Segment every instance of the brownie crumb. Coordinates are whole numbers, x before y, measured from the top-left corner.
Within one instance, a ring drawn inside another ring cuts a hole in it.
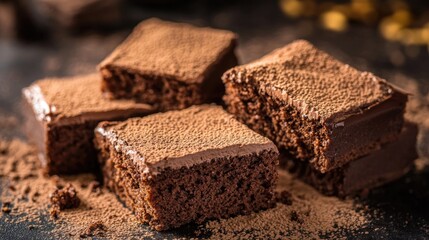
[[[50,196],[50,201],[52,205],[51,212],[50,210],[50,215],[55,218],[57,218],[60,211],[65,209],[69,209],[78,207],[80,204],[80,200],[74,187],[70,184],[67,185],[67,186],[61,189],[56,189]]]
[[[12,208],[10,202],[3,202],[2,207],[2,209],[1,209],[3,213],[7,213],[7,214],[11,212],[12,210]]]
[[[85,230],[80,236],[80,238],[84,238],[96,236],[104,234],[105,230],[106,232],[106,227],[101,221],[97,221],[88,226]]]
[[[302,223],[302,219],[301,219],[296,211],[292,211],[291,214],[290,218],[292,222],[293,221],[298,222],[298,223]]]
[[[37,228],[37,227],[33,225],[29,225],[28,228],[29,230],[33,230]]]
[[[290,192],[286,191],[282,191],[280,192],[276,192],[276,202],[278,202],[282,203],[286,205],[292,205],[292,196]]]

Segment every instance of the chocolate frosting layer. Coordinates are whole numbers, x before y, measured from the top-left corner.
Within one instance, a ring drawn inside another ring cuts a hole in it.
[[[217,158],[251,155],[265,150],[278,151],[274,144],[268,139],[254,132],[225,112],[220,106],[210,105],[194,106],[184,110],[155,114],[146,117],[129,119],[123,122],[103,122],[99,124],[95,131],[109,140],[117,151],[123,152],[141,166],[145,173],[156,174],[164,168],[175,168],[188,167]]]
[[[302,114],[310,119],[317,119],[324,123],[334,124],[342,121],[352,115],[359,114],[389,99],[396,93],[406,96],[400,91],[383,80],[367,72],[362,72],[339,61],[305,41],[300,39],[284,47],[276,50],[260,59],[248,64],[231,69],[223,77],[225,81],[230,80],[240,82],[248,82],[252,78],[258,85],[258,91],[267,93],[297,108]]]
[[[23,94],[26,99],[32,106],[34,112],[38,120],[50,123],[54,122],[60,124],[78,123],[95,120],[96,121],[119,118],[140,113],[150,113],[154,111],[153,107],[147,104],[134,102],[129,100],[108,100],[103,97],[100,89],[101,83],[101,79],[98,74],[92,74],[90,75],[80,76],[69,78],[54,78],[41,80],[37,81],[30,86],[23,89]]]
[[[237,35],[229,31],[206,28],[199,28],[187,24],[162,21],[158,19],[149,19],[139,24],[128,38],[109,55],[99,66],[100,71],[107,67],[115,67],[123,69],[128,69],[144,75],[153,75],[173,78],[179,81],[190,83],[199,83],[203,81],[204,75],[209,69],[219,58],[227,53],[231,46],[235,45]]]

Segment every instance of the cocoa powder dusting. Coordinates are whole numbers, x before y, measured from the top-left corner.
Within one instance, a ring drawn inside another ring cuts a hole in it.
[[[85,174],[76,176],[60,177],[56,176],[48,177],[40,173],[38,169],[38,160],[35,150],[27,144],[19,140],[14,140],[10,142],[0,140],[0,152],[7,152],[0,156],[0,173],[4,175],[2,183],[17,189],[13,191],[8,187],[2,186],[1,203],[9,202],[11,209],[8,220],[12,223],[31,222],[32,229],[38,229],[42,227],[41,216],[49,216],[51,193],[61,188],[70,190],[70,183],[80,198],[80,205],[76,208],[62,210],[57,219],[52,221],[55,226],[51,233],[57,237],[67,236],[72,238],[99,236],[110,238],[153,236],[152,232],[141,226],[130,211],[122,205],[112,193],[102,188],[93,175]],[[324,197],[311,187],[293,178],[284,171],[280,171],[280,175],[277,198],[278,202],[275,208],[245,216],[208,222],[202,226],[200,232],[207,233],[214,239],[238,237],[253,238],[303,237],[316,237],[333,232],[339,234],[343,231],[354,231],[366,225],[367,221],[365,214],[354,210],[353,200],[340,200],[334,197]],[[16,176],[18,180],[13,180],[12,176]],[[31,177],[24,178],[31,174]]]
[[[10,141],[0,140],[0,173],[1,177],[0,184],[0,201],[2,208],[0,214],[7,214],[4,219],[11,224],[27,222],[32,224],[27,228],[42,231],[50,231],[47,233],[56,238],[75,238],[99,236],[114,239],[138,237],[150,237],[154,234],[140,225],[130,211],[121,204],[113,194],[107,191],[101,191],[100,185],[92,174],[63,177],[54,176],[50,177],[43,175],[39,170],[39,162],[35,149],[23,141],[15,139]],[[77,208],[63,209],[56,220],[49,220],[51,205],[51,194],[61,187],[70,191],[70,183],[74,189],[70,192],[77,192],[81,202]],[[47,224],[40,219],[47,219],[53,223],[54,227],[51,231],[43,225]]]
[[[208,234],[213,239],[226,239],[238,237],[245,239],[282,239],[289,238],[303,239],[320,238],[320,236],[327,236],[334,233],[336,237],[346,237],[348,233],[359,230],[369,223],[366,214],[362,211],[356,210],[353,200],[341,200],[335,197],[328,197],[322,195],[309,186],[291,177],[287,172],[280,170],[279,177],[278,190],[280,197],[275,208],[245,216],[240,216],[233,218],[216,221],[211,221],[205,224],[202,232]],[[288,199],[285,203],[281,202]]]
[[[46,233],[55,238],[71,238],[98,237],[114,239],[133,238],[155,238],[155,233],[138,223],[134,215],[118,201],[115,195],[104,189],[93,175],[87,174],[65,177],[52,176],[48,177],[43,175],[39,170],[39,162],[35,148],[19,139],[6,140],[1,138],[14,135],[9,133],[5,134],[3,130],[8,128],[0,128],[0,216],[2,220],[11,224],[28,223],[28,229]],[[355,202],[351,199],[341,200],[337,198],[324,196],[309,186],[291,177],[286,171],[280,171],[276,197],[277,203],[275,208],[245,216],[239,216],[228,219],[210,221],[200,226],[196,234],[202,237],[208,236],[213,239],[227,239],[231,238],[252,239],[302,239],[326,237],[345,238],[350,233],[363,231],[371,219],[383,217],[381,212],[374,210],[369,219],[368,212],[368,206]],[[50,201],[50,194],[57,189],[72,185],[80,198],[79,207],[61,211],[56,220],[49,219],[51,206]],[[420,122],[429,116],[429,104],[416,96],[416,102],[409,107],[408,118],[420,123],[421,131],[425,125]],[[416,165],[417,169],[422,169],[427,166],[427,160],[420,159]],[[53,229],[45,227],[47,221],[53,224]],[[16,126],[16,122],[11,120],[6,124]],[[428,139],[424,133],[422,139]],[[420,146],[428,146],[422,142]],[[419,148],[422,153],[426,149]]]

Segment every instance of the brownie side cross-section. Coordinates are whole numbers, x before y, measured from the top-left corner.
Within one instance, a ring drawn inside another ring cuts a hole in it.
[[[397,139],[404,122],[403,114],[407,98],[406,94],[371,73],[359,71],[337,60],[305,41],[300,40],[278,49],[254,62],[233,68],[224,74],[223,80],[226,85],[226,94],[224,98],[228,111],[236,116],[238,120],[246,124],[251,128],[274,141],[279,148],[285,149],[297,159],[308,161],[317,169],[323,173],[343,165],[353,159],[366,155],[383,144]]]
[[[94,130],[99,121],[110,120],[121,120],[135,116],[143,116],[155,111],[150,105],[124,100],[109,101],[103,98],[100,90],[101,78],[95,74],[76,77],[60,79],[56,78],[40,80],[23,90],[23,101],[24,129],[30,141],[38,147],[40,160],[45,171],[49,174],[66,174],[95,171],[98,165],[96,152],[93,145]]]
[[[156,19],[149,19],[139,24],[128,38],[109,55],[98,67],[103,77],[103,91],[112,98],[130,98],[156,106],[161,110],[183,109],[190,106],[207,102],[219,102],[224,92],[224,86],[221,80],[222,74],[230,68],[237,65],[237,59],[234,52],[236,45],[237,36],[230,31],[195,27],[187,24],[167,22]]]
[[[183,110],[157,114],[142,118],[135,118],[122,122],[101,122],[96,129],[96,143],[106,186],[116,193],[135,214],[140,221],[148,224],[157,230],[164,230],[178,227],[191,222],[200,223],[209,219],[215,219],[242,214],[246,214],[274,206],[274,188],[277,178],[278,152],[274,144],[268,139],[259,135],[240,123],[218,106],[202,105]]]
[[[406,123],[398,140],[382,145],[380,149],[375,150],[369,154],[360,158],[353,160],[341,167],[335,169],[326,173],[321,173],[309,164],[303,161],[290,158],[284,151],[281,155],[281,166],[287,168],[290,172],[299,177],[326,195],[335,195],[343,197],[349,195],[357,194],[362,191],[371,189],[385,184],[395,180],[403,176],[413,168],[414,162],[418,157],[416,149],[416,145],[418,129],[416,124]]]

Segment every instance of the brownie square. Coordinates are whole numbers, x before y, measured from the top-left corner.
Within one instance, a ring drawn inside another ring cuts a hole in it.
[[[230,31],[195,27],[187,24],[167,22],[156,19],[149,19],[139,24],[128,38],[119,46],[98,66],[103,78],[103,91],[109,94],[111,98],[130,98],[156,106],[161,110],[181,109],[206,102],[219,102],[224,92],[224,86],[220,78],[224,72],[238,63],[234,52],[237,36]]]
[[[418,157],[416,149],[416,145],[418,129],[415,124],[407,123],[399,136],[398,140],[385,144],[367,155],[349,162],[342,167],[333,170],[326,173],[321,173],[309,164],[303,161],[288,158],[286,154],[281,153],[281,165],[289,170],[289,171],[317,189],[321,192],[327,195],[336,195],[342,197],[359,193],[385,184],[393,181],[405,175],[414,166],[414,162]]]
[[[226,93],[224,97],[228,111],[236,116],[241,122],[245,123],[251,128],[274,141],[280,149],[286,149],[294,158],[310,162],[316,169],[323,173],[343,165],[351,160],[361,157],[378,148],[383,144],[397,139],[404,122],[403,114],[407,99],[407,95],[385,81],[367,72],[361,72],[337,60],[305,41],[301,40],[292,43],[269,54],[251,63],[233,68],[224,74],[223,80],[226,85]]]
[[[257,210],[269,208],[273,205],[274,187],[277,178],[278,150],[270,140],[254,132],[225,112],[220,106],[204,105],[181,110],[157,114],[141,118],[134,118],[121,122],[101,122],[96,129],[96,144],[99,150],[99,159],[102,169],[106,186],[116,193],[135,214],[140,221],[148,224],[156,230],[164,230],[178,227],[191,222],[200,223],[206,220],[227,217],[238,214],[247,214]]]
[[[143,116],[155,111],[150,105],[124,100],[109,101],[103,98],[100,90],[101,78],[96,74],[68,78],[56,78],[40,80],[23,89],[24,106],[23,111],[25,122],[24,127],[30,141],[37,145],[42,166],[48,174],[67,174],[92,171],[97,167],[97,155],[93,145],[94,130],[98,122],[105,120],[117,120],[135,116]]]

